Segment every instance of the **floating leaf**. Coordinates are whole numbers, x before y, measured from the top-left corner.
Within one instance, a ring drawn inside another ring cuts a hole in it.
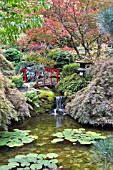
[[[22,170],[36,170],[40,169],[41,170],[42,168],[45,169],[43,168],[47,169],[50,168],[48,169],[52,169],[56,170],[57,169],[57,165],[55,164],[59,161],[56,159],[52,159],[50,158],[55,158],[59,155],[55,153],[42,154],[38,154],[30,153],[32,154],[22,155],[18,155],[14,157],[16,158],[12,158],[7,161],[9,162],[8,165],[6,165],[0,166],[0,170],[9,170],[13,169]]]
[[[8,163],[8,166],[12,169],[13,168],[17,168],[15,167],[19,166],[19,163],[15,162],[12,162]]]
[[[24,160],[21,164],[22,167],[29,166],[31,164],[29,162],[25,161]]]
[[[52,169],[57,170],[57,165],[53,163],[51,163],[47,166]]]
[[[6,145],[10,147],[21,146],[23,146],[24,143],[29,143],[38,138],[38,136],[35,136],[29,135],[30,130],[24,130],[14,129],[14,132],[10,132],[6,131],[4,132],[0,132],[0,146],[4,146]]]
[[[42,168],[42,164],[32,164],[30,167],[30,169],[35,170],[37,169],[38,170]]]
[[[49,158],[54,158],[58,157],[58,154],[54,153],[48,153],[47,156]]]
[[[56,136],[60,138],[65,136],[60,132],[59,132],[55,134],[52,134],[52,136]]]
[[[39,159],[47,158],[47,155],[45,154],[40,154],[36,157]]]
[[[6,145],[9,140],[10,139],[5,138],[7,139],[0,139],[0,146],[2,146]]]
[[[0,170],[10,170],[10,167],[7,165],[2,165],[4,166],[0,166]]]
[[[58,163],[58,160],[56,159],[52,159],[48,162],[53,163]]]
[[[55,143],[60,142],[65,140],[63,139],[58,138],[59,139],[55,138],[57,139],[53,139],[51,142],[51,143]]]
[[[78,140],[80,144],[91,144],[92,142],[93,141],[88,141]]]
[[[59,137],[54,139],[50,142],[53,143],[55,143],[60,142],[66,140],[72,142],[74,145],[77,141],[81,144],[90,144],[94,142],[95,140],[99,139],[103,139],[107,138],[105,136],[101,136],[101,134],[99,133],[88,131],[87,133],[84,128],[79,128],[81,129],[64,129],[64,131],[62,132],[56,132],[58,133],[51,135],[54,136]]]

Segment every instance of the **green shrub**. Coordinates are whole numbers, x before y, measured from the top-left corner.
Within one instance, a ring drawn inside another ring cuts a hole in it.
[[[53,60],[58,63],[55,65],[55,68],[57,68],[61,70],[62,70],[63,66],[70,63],[71,62],[73,62],[73,58],[72,54],[68,52],[62,51],[59,49],[54,49],[56,50],[51,50],[47,55],[48,58]]]
[[[29,109],[32,111],[37,112],[37,108],[39,108],[40,107],[38,103],[38,97],[37,93],[32,91],[33,92],[27,92],[23,95],[27,98],[27,101],[26,101],[28,104]]]
[[[64,93],[65,96],[71,95],[72,94],[82,89],[82,88],[87,86],[90,80],[88,79],[90,78],[84,77],[86,78],[82,77],[81,77],[75,73],[76,74],[72,74],[70,77],[70,75],[65,77],[61,79],[56,87],[56,90]]]
[[[4,55],[8,61],[9,59],[10,63],[11,61],[13,65],[16,66],[18,62],[22,61],[22,58],[23,54],[19,51],[18,50],[13,48],[11,48],[7,49],[4,53]]]
[[[64,76],[71,75],[75,73],[79,73],[78,68],[80,68],[80,64],[78,63],[73,63],[66,65],[63,67],[62,74]]]
[[[23,62],[18,63],[15,68],[15,74],[19,74],[23,73],[22,69],[28,67],[29,66],[27,62],[25,61],[21,61]]]
[[[12,79],[12,83],[15,84],[15,87],[19,88],[20,86],[21,88],[24,83],[23,79],[21,75],[16,76],[18,75],[14,76],[10,79]]]
[[[24,57],[25,61],[29,63],[35,63],[39,65],[41,65],[43,63],[45,67],[52,67],[57,63],[53,60],[51,60],[48,58],[41,56],[40,53],[34,52],[30,52],[32,53],[26,53],[26,55]]]

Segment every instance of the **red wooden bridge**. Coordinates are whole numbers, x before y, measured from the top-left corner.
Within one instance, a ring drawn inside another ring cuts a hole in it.
[[[35,80],[36,82],[36,88],[38,88],[40,86],[44,86],[44,87],[48,85],[50,85],[51,88],[52,86],[57,84],[59,79],[59,74],[60,70],[53,68],[44,68],[43,71],[43,79],[42,77],[43,81],[43,83],[44,84],[40,85],[40,78],[39,77],[40,75],[37,69],[35,72],[35,76],[31,76],[31,80]],[[28,68],[24,68],[22,69],[23,71],[23,79],[26,84],[27,81],[27,72]],[[45,81],[48,79],[48,77],[46,75],[49,74],[49,79],[49,83]],[[53,77],[57,80],[54,82],[56,83],[53,83]],[[53,71],[55,73],[54,77],[53,75]]]

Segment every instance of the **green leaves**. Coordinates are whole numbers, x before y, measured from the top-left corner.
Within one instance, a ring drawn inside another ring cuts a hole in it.
[[[89,131],[87,132],[86,133],[85,129],[81,128],[77,129],[64,129],[64,131],[63,132],[59,132],[55,134],[52,134],[52,136],[56,136],[57,138],[54,139],[50,142],[53,143],[61,142],[65,140],[66,140],[73,143],[74,144],[76,143],[74,142],[79,142],[81,144],[90,144],[94,143],[95,140],[99,139],[103,139],[107,138],[105,136],[101,136],[101,134],[99,133]]]
[[[7,132],[9,131],[4,132],[0,132],[0,146],[6,146],[4,145],[11,147],[23,146],[25,143],[31,143],[33,141],[38,137],[36,136],[29,135],[29,132],[31,131],[27,130],[22,130],[14,129],[14,132]]]
[[[52,169],[56,170],[58,168],[56,164],[57,162],[58,164],[58,160],[56,159],[50,159],[52,158],[56,158],[58,155],[55,153],[41,154],[37,155],[39,154],[30,153],[32,154],[22,155],[18,155],[14,157],[16,158],[12,158],[7,161],[9,162],[8,165],[6,165],[0,166],[0,170],[9,170],[13,168],[17,169],[18,170],[30,170],[28,169],[37,170],[35,169],[39,170],[42,169],[42,168],[46,170],[48,169]]]
[[[7,1],[0,1],[0,7],[3,7],[1,8],[0,9],[0,35],[2,36],[0,36],[2,43],[13,42],[13,44],[15,39],[19,38],[20,34],[26,31],[26,30],[42,26],[43,18],[42,16],[37,16],[37,12],[38,12],[40,8],[46,7],[46,5],[45,1],[41,0],[40,0],[40,4],[38,0],[27,2],[26,1],[26,0],[21,1],[19,0],[14,1],[10,0],[5,0]]]
[[[29,109],[34,110],[35,110],[40,107],[37,101],[38,99],[38,94],[37,96],[36,92],[27,92],[24,94],[27,99],[27,101]]]

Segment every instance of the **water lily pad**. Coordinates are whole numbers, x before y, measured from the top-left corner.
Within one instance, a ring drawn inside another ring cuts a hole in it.
[[[84,144],[84,145],[88,144],[92,144],[92,141],[79,140],[78,140],[80,144]]]
[[[29,162],[25,161],[24,160],[21,164],[22,167],[29,166],[31,164]]]
[[[4,166],[0,166],[0,170],[10,170],[10,167],[7,165],[2,165]]]
[[[60,140],[60,138],[56,139],[58,138],[54,139],[50,142],[53,143],[55,143],[60,142],[65,140],[61,138]]]
[[[28,137],[24,137],[23,139],[22,137],[22,142],[25,143],[31,143],[34,139],[29,137],[28,139]]]
[[[48,162],[53,163],[58,163],[58,160],[56,159],[52,159]]]
[[[43,168],[48,169],[52,169],[56,170],[57,169],[57,165],[55,164],[59,161],[56,159],[52,159],[50,158],[55,158],[59,155],[55,153],[41,154],[36,154],[32,153],[34,154],[30,153],[32,154],[22,155],[18,155],[14,157],[16,158],[12,158],[7,161],[9,162],[8,165],[6,165],[0,166],[0,170],[9,170],[13,169],[24,170],[36,170],[40,169],[41,170],[42,168],[45,169]]]
[[[57,170],[57,165],[53,163],[50,163],[48,166],[48,168],[52,169]]]
[[[45,154],[40,154],[36,157],[39,159],[47,158],[47,155]]]
[[[59,132],[55,134],[52,134],[52,136],[56,136],[60,138],[60,137],[64,137],[64,135],[60,132]]]
[[[76,139],[72,139],[72,138],[68,141],[72,142],[76,142],[78,140]]]
[[[27,154],[26,157],[32,157],[30,158],[34,157],[37,157],[39,155],[34,153],[33,153],[31,154]]]
[[[18,155],[14,157],[17,159],[22,159],[27,157],[24,155]]]
[[[74,145],[77,141],[81,144],[89,144],[93,143],[93,141],[101,139],[105,139],[106,138],[105,136],[101,136],[101,134],[99,133],[88,131],[87,133],[84,128],[81,128],[77,129],[64,129],[64,131],[62,132],[56,132],[58,133],[51,135],[54,136],[59,137],[54,139],[50,142],[53,143],[61,142],[65,140],[72,142]]]
[[[0,146],[2,146],[6,145],[9,140],[10,139],[5,138],[7,139],[0,139]]]
[[[19,163],[15,162],[12,162],[8,163],[8,166],[12,169],[13,168],[17,168],[15,167],[19,166]]]
[[[23,146],[23,143],[19,140],[15,140],[11,142],[9,142],[8,141],[7,146],[12,147],[19,146]]]
[[[58,157],[58,154],[54,153],[48,153],[47,156],[49,158],[54,158]]]
[[[30,167],[30,169],[35,170],[40,170],[42,168],[42,164],[32,164]]]
[[[4,146],[6,145],[10,147],[14,147],[17,146],[15,147],[19,146],[23,146],[25,142],[26,143],[30,143],[34,140],[38,138],[38,136],[35,136],[29,135],[30,130],[24,130],[14,129],[14,132],[10,132],[6,131],[4,132],[0,132],[0,146]]]

